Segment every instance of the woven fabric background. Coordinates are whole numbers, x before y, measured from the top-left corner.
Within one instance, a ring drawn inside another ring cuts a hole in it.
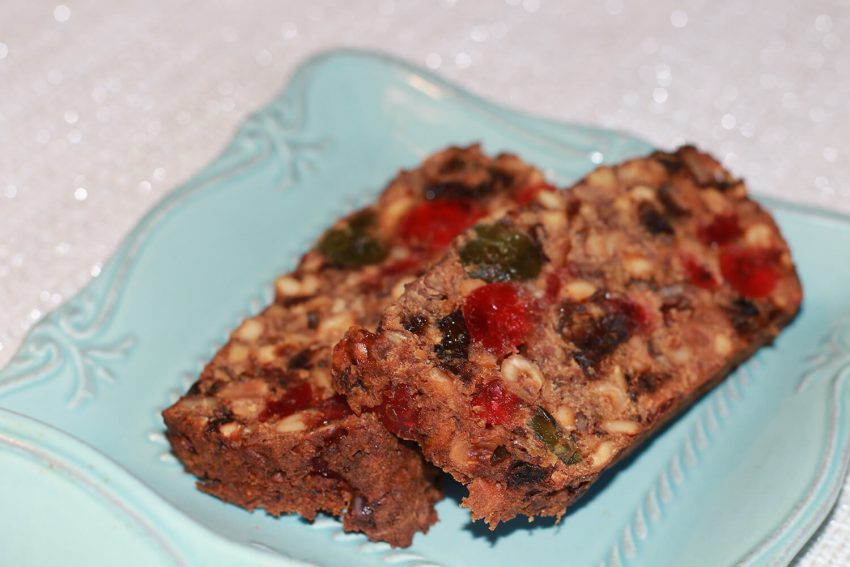
[[[44,1],[6,0],[0,4],[0,366],[8,360],[32,324],[98,274],[103,263],[145,211],[210,160],[222,149],[242,119],[274,96],[304,57],[337,46],[379,48],[429,68],[496,102],[558,119],[598,124],[632,131],[665,148],[690,140],[714,152],[757,192],[850,213],[850,0],[711,2],[704,0],[659,0],[651,3],[611,0],[291,1],[65,0],[65,4]],[[846,490],[835,512],[797,560],[803,565],[850,565],[850,490]]]

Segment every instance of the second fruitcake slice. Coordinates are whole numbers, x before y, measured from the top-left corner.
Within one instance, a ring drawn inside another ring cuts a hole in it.
[[[427,458],[470,489],[463,505],[493,526],[518,514],[558,516],[606,469],[714,385],[761,346],[771,341],[798,311],[803,294],[787,246],[771,217],[747,196],[745,187],[709,156],[690,146],[671,153],[660,152],[613,167],[601,167],[568,191],[542,193],[529,206],[511,211],[499,221],[479,224],[456,241],[446,257],[422,276],[386,311],[377,332],[352,329],[334,352],[334,385],[358,414],[378,413],[400,437],[418,442]]]
[[[330,386],[331,349],[352,324],[374,329],[384,308],[448,246],[454,236],[484,216],[533,198],[546,187],[539,172],[508,153],[490,159],[476,146],[442,150],[414,170],[399,173],[374,205],[338,221],[302,259],[296,270],[277,279],[275,301],[261,313],[244,321],[204,370],[196,384],[164,414],[168,437],[176,454],[204,491],[249,509],[262,508],[274,515],[295,511],[312,520],[320,511],[340,516],[346,531],[363,531],[370,539],[386,541],[395,546],[408,546],[416,531],[426,531],[437,518],[432,505],[442,496],[435,484],[436,470],[425,462],[417,449],[390,434],[379,414],[354,415]]]

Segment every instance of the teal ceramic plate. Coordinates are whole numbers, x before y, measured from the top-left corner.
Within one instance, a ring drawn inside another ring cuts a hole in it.
[[[200,493],[169,452],[159,412],[184,391],[236,322],[269,301],[273,277],[287,269],[333,219],[373,196],[400,167],[410,167],[441,146],[482,141],[487,151],[509,150],[540,166],[560,185],[575,180],[597,165],[649,152],[648,144],[623,133],[541,120],[501,108],[474,97],[424,71],[378,55],[344,51],[325,54],[302,65],[280,97],[250,118],[220,157],[148,214],[86,290],[39,322],[0,377],[0,534],[0,564],[169,565],[280,565],[306,562],[324,565],[670,565],[787,564],[834,505],[848,465],[850,342],[850,225],[845,219],[766,200],[790,241],[807,291],[803,313],[772,347],[761,352],[638,453],[609,474],[556,526],[549,522],[511,522],[493,533],[470,521],[454,497],[437,506],[441,521],[407,550],[395,550],[343,532],[332,518],[310,524],[296,517],[274,519],[260,512],[250,513]]]

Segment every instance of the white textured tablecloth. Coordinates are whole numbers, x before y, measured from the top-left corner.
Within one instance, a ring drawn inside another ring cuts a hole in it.
[[[850,213],[850,41],[850,1],[757,1],[661,0],[653,2],[520,0],[496,1],[204,1],[157,0],[148,2],[67,0],[66,4],[40,1],[4,0],[0,5],[0,366],[7,361],[33,323],[84,285],[148,208],[219,153],[243,117],[272,98],[298,63],[312,53],[341,45],[383,49],[428,67],[494,101],[553,117],[626,129],[665,147],[691,140],[712,151],[760,192]],[[850,565],[850,489],[846,489],[835,512],[798,559],[802,565]]]

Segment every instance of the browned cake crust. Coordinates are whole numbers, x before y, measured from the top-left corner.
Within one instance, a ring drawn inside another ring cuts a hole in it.
[[[311,520],[321,511],[340,516],[345,530],[361,531],[374,540],[384,540],[395,546],[409,546],[415,531],[425,531],[437,519],[433,505],[442,495],[435,485],[436,470],[423,460],[417,448],[389,433],[377,414],[353,415],[342,397],[333,394],[330,372],[331,348],[352,324],[374,329],[383,310],[413,277],[441,254],[453,237],[487,214],[504,210],[546,188],[539,172],[509,154],[490,159],[476,146],[444,150],[428,159],[417,170],[400,172],[373,206],[338,221],[302,259],[296,270],[277,279],[275,302],[258,315],[243,322],[209,364],[187,394],[163,413],[174,453],[199,480],[200,489],[248,509],[261,508],[274,515],[296,511]]]
[[[558,516],[604,471],[706,391],[761,346],[771,341],[798,311],[803,294],[787,246],[770,216],[746,195],[745,187],[709,156],[690,146],[671,153],[657,152],[648,157],[596,170],[569,191],[540,193],[530,205],[512,211],[496,223],[482,223],[458,238],[447,256],[421,277],[386,311],[377,332],[352,329],[334,352],[334,385],[357,413],[390,413],[397,421],[401,437],[418,442],[427,458],[470,489],[463,505],[493,526],[518,514]]]

